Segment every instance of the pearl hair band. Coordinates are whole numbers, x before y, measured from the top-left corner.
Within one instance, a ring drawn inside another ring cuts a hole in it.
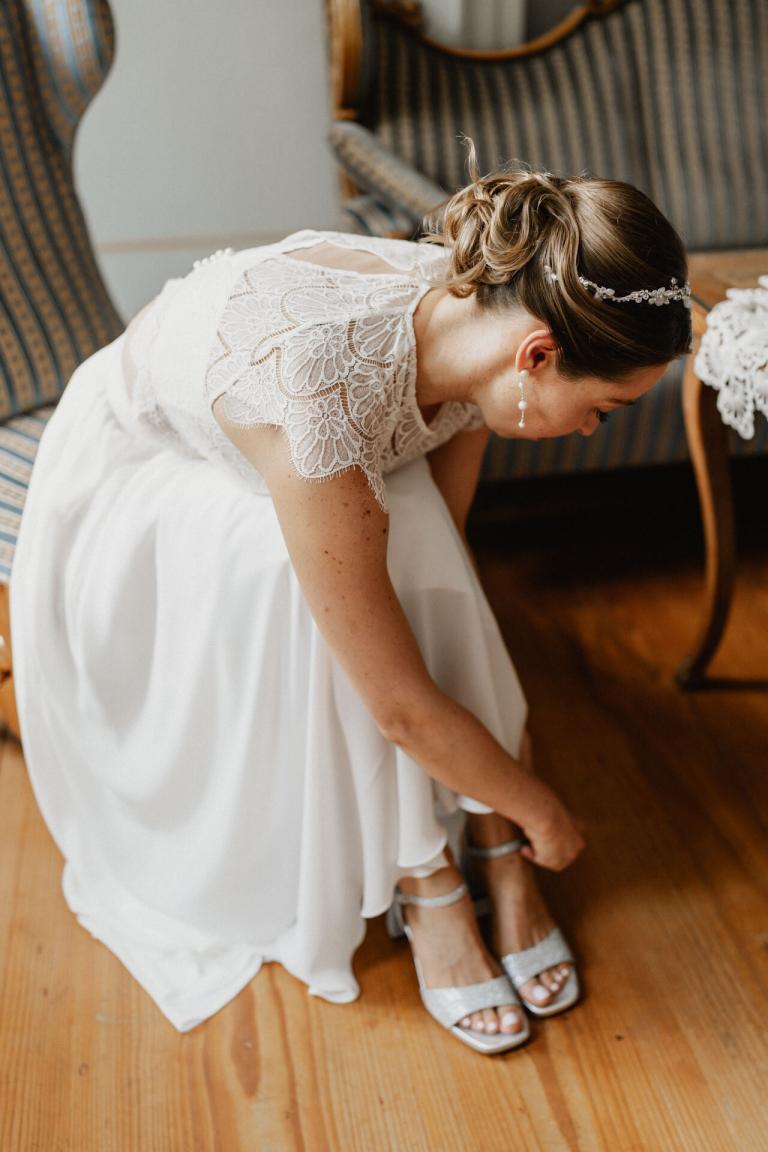
[[[612,302],[645,302],[659,306],[671,303],[674,300],[681,300],[686,308],[691,308],[691,290],[690,285],[687,281],[683,287],[679,286],[675,277],[670,280],[672,287],[660,287],[653,289],[639,289],[622,296],[615,296],[615,289],[599,285],[579,274],[578,279],[582,285],[595,290],[595,298],[608,300]],[[548,278],[554,282],[560,279],[548,263],[544,265]]]

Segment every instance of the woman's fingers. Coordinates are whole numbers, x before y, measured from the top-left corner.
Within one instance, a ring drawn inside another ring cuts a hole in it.
[[[555,871],[565,870],[578,856],[583,848],[583,843],[576,848],[572,848],[568,851],[558,850],[553,846],[544,847],[540,850],[533,846],[523,846],[518,853],[533,864]]]

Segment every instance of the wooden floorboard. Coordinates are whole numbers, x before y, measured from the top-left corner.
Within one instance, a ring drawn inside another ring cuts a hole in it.
[[[470,526],[487,593],[529,697],[537,766],[586,822],[588,847],[564,874],[538,872],[542,889],[579,957],[584,1001],[561,1017],[533,1022],[534,1040],[524,1048],[493,1059],[470,1052],[430,1020],[420,1003],[408,946],[388,939],[381,916],[371,921],[354,965],[363,995],[351,1005],[327,1004],[272,962],[217,1016],[187,1035],[178,1035],[110,952],[77,924],[60,894],[62,860],[39,814],[17,742],[5,739],[0,766],[0,1144],[2,1152],[414,1152],[609,1150],[613,1152],[758,1152],[768,1149],[768,870],[766,863],[768,800],[768,519],[764,512],[767,470],[745,466],[738,474],[739,570],[733,614],[712,671],[728,686],[687,694],[674,684],[674,670],[695,635],[702,583],[701,544],[690,476],[682,469],[662,469],[600,486],[568,482],[481,493]]]

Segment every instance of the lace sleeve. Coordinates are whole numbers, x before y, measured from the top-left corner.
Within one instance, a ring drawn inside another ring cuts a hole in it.
[[[388,509],[378,444],[386,421],[385,374],[392,361],[386,357],[387,339],[382,327],[393,324],[393,316],[371,316],[292,323],[291,302],[286,295],[276,298],[272,292],[259,293],[258,284],[244,305],[245,294],[234,294],[219,323],[217,342],[210,355],[206,375],[206,389],[209,403],[224,393],[220,406],[228,420],[243,427],[265,422],[283,427],[295,469],[307,481],[321,482],[355,466],[363,471],[375,498],[384,511]],[[307,292],[306,272],[302,292]]]

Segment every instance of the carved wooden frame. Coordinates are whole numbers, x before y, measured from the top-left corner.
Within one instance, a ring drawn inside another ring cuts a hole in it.
[[[589,0],[577,6],[549,31],[523,44],[510,49],[493,51],[452,47],[431,39],[423,31],[424,22],[419,0],[370,0],[374,11],[401,22],[418,40],[444,55],[471,60],[489,61],[527,57],[550,48],[569,35],[589,18],[606,15],[624,4],[628,0]],[[359,96],[363,33],[360,0],[326,0],[329,40],[333,119],[356,120],[359,115]]]

